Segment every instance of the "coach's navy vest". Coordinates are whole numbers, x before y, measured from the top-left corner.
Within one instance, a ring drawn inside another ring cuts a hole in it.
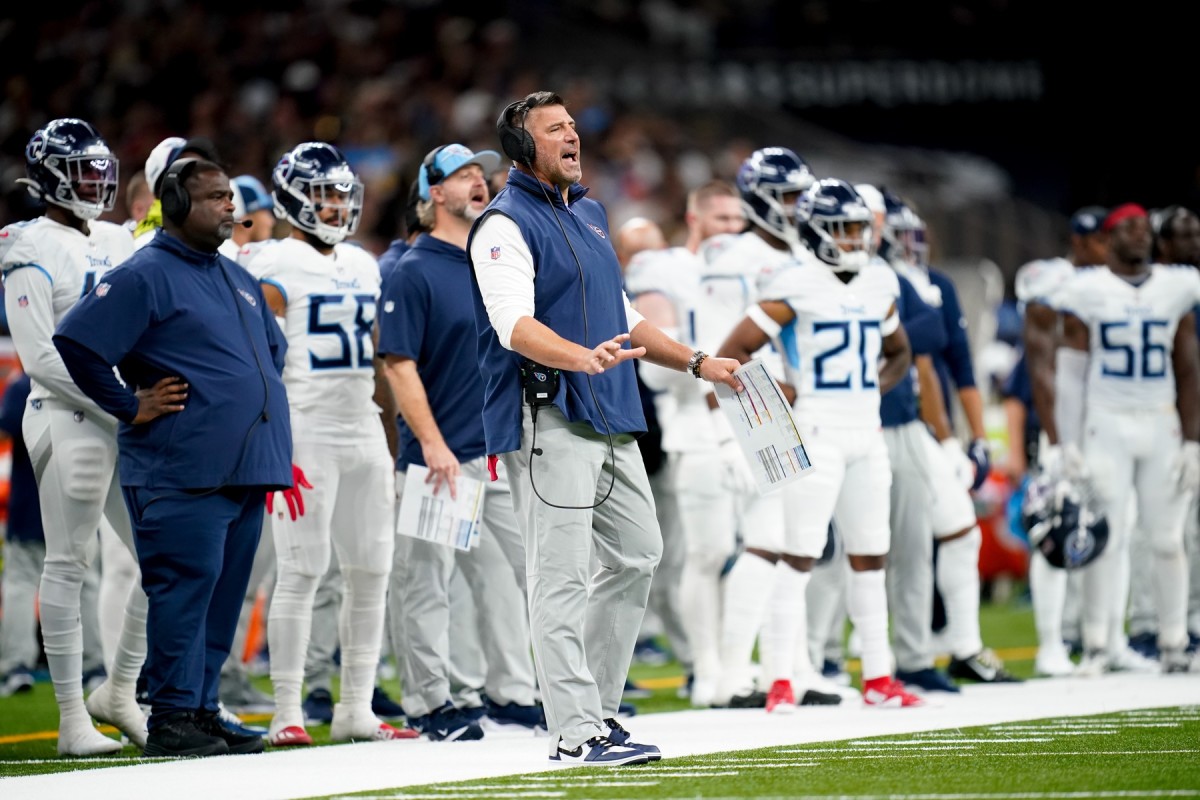
[[[575,183],[568,191],[568,204],[563,204],[561,192],[540,182],[515,168],[510,168],[507,186],[497,194],[471,231],[472,241],[482,221],[492,214],[504,214],[516,223],[532,254],[535,271],[535,319],[568,340],[591,348],[629,329],[623,302],[621,272],[609,237],[606,212],[600,203],[584,198],[587,189]],[[490,323],[476,280],[472,282],[479,339],[478,359],[485,382],[484,427],[488,454],[511,452],[520,448],[522,393],[519,371],[522,356],[503,347]],[[627,361],[591,378],[590,390],[586,373],[564,371],[555,404],[569,421],[589,423],[598,433],[644,433],[646,429],[632,361]]]

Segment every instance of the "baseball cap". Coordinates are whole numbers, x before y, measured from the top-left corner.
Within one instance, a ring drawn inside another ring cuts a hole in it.
[[[1103,223],[1108,214],[1108,210],[1099,206],[1088,206],[1078,210],[1071,216],[1070,223],[1071,233],[1078,235],[1088,235],[1100,231]]]
[[[432,165],[435,172],[440,170],[442,178],[433,182],[435,184],[466,166],[477,163],[483,170],[485,176],[489,175],[497,169],[501,161],[499,153],[489,150],[482,151],[475,153],[465,146],[456,143],[447,145],[431,152],[422,163],[418,171],[419,197],[423,200],[430,200],[430,184],[426,162],[434,153]]]
[[[234,190],[235,220],[240,220],[256,212],[263,210],[273,210],[274,202],[271,196],[266,190],[264,185],[256,178],[250,175],[241,175],[234,178],[231,183]]]
[[[147,181],[155,196],[159,196],[160,180],[167,168],[184,152],[195,152],[207,160],[216,162],[217,158],[215,146],[207,138],[195,137],[188,139],[175,136],[165,139],[153,148],[145,163],[144,170]]]

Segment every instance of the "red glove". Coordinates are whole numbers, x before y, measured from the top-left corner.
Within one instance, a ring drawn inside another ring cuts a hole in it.
[[[293,478],[293,486],[283,491],[292,522],[304,515],[305,511],[303,499],[300,488],[312,489],[313,487],[307,480],[301,468],[293,464],[292,468]],[[273,513],[273,500],[275,492],[268,492],[266,496],[266,510],[268,514]]]

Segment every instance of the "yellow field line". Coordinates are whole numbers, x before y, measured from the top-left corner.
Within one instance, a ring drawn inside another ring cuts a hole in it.
[[[58,738],[58,731],[43,731],[0,736],[0,745],[25,743],[33,741],[54,740]],[[260,722],[270,720],[272,715],[268,714],[241,715],[242,722]],[[107,734],[118,733],[117,728],[107,725],[98,725],[97,729],[102,733]]]

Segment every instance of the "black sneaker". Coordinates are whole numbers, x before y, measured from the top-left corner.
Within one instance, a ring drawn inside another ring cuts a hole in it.
[[[602,721],[609,730],[607,737],[613,744],[642,751],[646,756],[648,761],[657,761],[662,759],[661,752],[658,746],[633,742],[630,733],[613,718],[607,718]]]
[[[986,683],[1001,683],[1022,682],[1006,671],[1003,663],[995,653],[987,647],[978,653],[965,659],[952,658],[947,669],[948,674],[952,677],[965,680]]]
[[[485,700],[486,716],[492,722],[499,725],[521,727],[533,730],[545,730],[547,726],[543,707],[537,704],[525,706],[514,703],[500,704],[496,703],[489,698]]]
[[[371,704],[372,712],[382,720],[396,720],[404,717],[403,707],[394,701],[382,687],[376,686],[373,693]]]
[[[483,739],[484,733],[478,722],[472,721],[448,701],[442,707],[426,715],[415,717],[408,717],[408,726],[419,731],[433,741],[466,741]]]
[[[228,754],[231,749],[224,738],[212,735],[198,726],[194,713],[189,711],[171,713],[164,721],[149,731],[146,746],[143,752],[145,757],[197,757]]]
[[[302,704],[305,724],[310,725],[331,724],[333,716],[333,698],[328,689],[318,688],[309,692]]]
[[[732,709],[761,708],[765,708],[767,697],[766,693],[754,690],[746,694],[736,695],[731,697],[726,707]]]
[[[837,694],[829,693],[813,689],[806,689],[796,705],[804,706],[823,705],[839,705],[842,701],[842,696]]]
[[[261,735],[235,730],[225,724],[217,711],[200,710],[195,714],[196,726],[204,733],[222,740],[227,744],[229,754],[250,754],[264,752],[265,744]]]
[[[926,692],[939,691],[949,693],[960,693],[960,689],[943,673],[932,667],[929,667],[911,671],[897,670],[894,678],[902,683],[907,687],[919,689]]]

